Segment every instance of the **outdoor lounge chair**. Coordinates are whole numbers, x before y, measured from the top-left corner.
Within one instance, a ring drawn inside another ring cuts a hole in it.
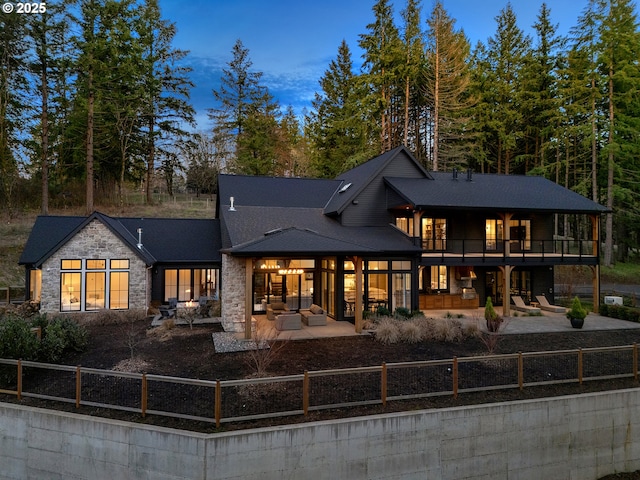
[[[515,309],[523,312],[530,313],[539,313],[541,312],[540,308],[529,306],[525,304],[523,300],[520,296],[514,296],[516,295],[510,297],[515,305]]]
[[[536,297],[541,309],[544,310],[557,313],[565,313],[567,309],[564,307],[559,306],[550,304],[544,295],[540,295]]]

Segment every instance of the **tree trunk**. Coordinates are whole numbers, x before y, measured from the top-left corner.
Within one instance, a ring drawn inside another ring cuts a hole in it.
[[[607,193],[607,202],[606,206],[609,211],[606,215],[605,230],[604,265],[608,267],[612,265],[613,257],[613,198],[614,176],[614,156],[612,146],[614,142],[614,116],[613,93],[613,70],[610,66],[609,73],[609,128],[608,143],[609,149],[608,158]]]
[[[94,122],[94,104],[93,79],[93,72],[91,66],[88,75],[88,105],[87,122],[86,145],[86,214],[89,215],[94,211],[94,139],[94,130],[93,126]]]
[[[42,94],[42,110],[41,117],[42,127],[41,140],[42,144],[41,173],[42,177],[41,182],[41,215],[48,215],[49,199],[49,191],[48,187],[49,175],[48,152],[49,131],[48,118],[48,84],[46,66],[43,61],[41,74]]]

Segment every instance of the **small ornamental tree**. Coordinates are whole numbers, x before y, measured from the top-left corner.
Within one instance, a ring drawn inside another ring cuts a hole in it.
[[[486,301],[484,314],[486,322],[487,330],[492,333],[494,333],[498,331],[502,322],[502,318],[499,317],[493,306],[492,302],[491,297],[488,297]]]
[[[580,299],[575,295],[572,302],[571,308],[566,314],[567,318],[571,320],[572,319],[582,320],[586,317],[587,313],[586,309],[582,305]]]

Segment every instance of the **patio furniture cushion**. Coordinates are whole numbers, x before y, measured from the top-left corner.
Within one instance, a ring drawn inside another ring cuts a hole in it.
[[[321,326],[326,325],[327,321],[327,315],[325,311],[320,307],[318,305],[312,304],[308,310],[302,309],[300,311],[302,318],[303,323],[308,326]]]
[[[319,306],[315,304],[313,304],[309,307],[309,311],[314,314],[323,314],[324,312],[324,310]]]
[[[288,307],[284,302],[274,302],[270,304],[267,304],[267,310],[266,308],[267,315],[268,320],[275,320],[277,315],[290,311]]]
[[[510,297],[515,305],[515,309],[523,312],[532,313],[539,313],[541,312],[540,308],[530,306],[526,305],[521,297],[514,295]]]
[[[567,309],[564,307],[550,304],[544,295],[536,296],[536,300],[537,299],[541,309],[544,310],[557,313],[565,313]]]
[[[298,313],[287,312],[276,316],[275,319],[275,328],[280,331],[285,330],[301,330],[301,315]]]

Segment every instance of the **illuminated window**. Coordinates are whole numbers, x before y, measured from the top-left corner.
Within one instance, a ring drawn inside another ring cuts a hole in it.
[[[447,224],[446,219],[440,218],[422,218],[422,240],[423,250],[446,250],[447,232]]]
[[[448,286],[448,276],[447,267],[443,265],[435,265],[431,267],[431,291],[438,291],[447,290]]]
[[[110,274],[109,301],[109,309],[128,309],[129,305],[128,298],[129,300],[129,272],[123,271],[112,271]]]

